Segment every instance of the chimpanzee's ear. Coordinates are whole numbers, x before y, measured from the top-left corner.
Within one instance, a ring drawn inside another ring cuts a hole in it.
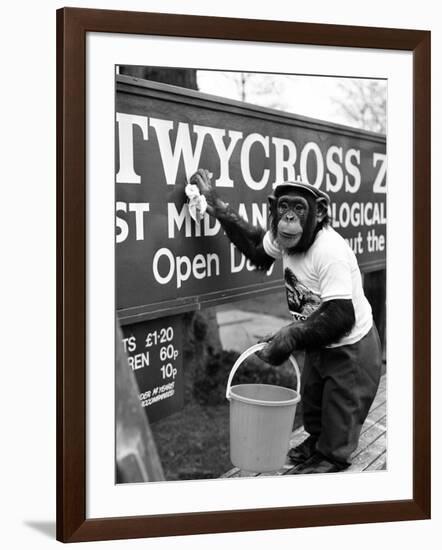
[[[274,195],[270,195],[268,196],[269,212],[270,214],[273,213],[273,212],[276,207],[277,200],[275,196]]]
[[[324,219],[328,212],[328,202],[325,198],[321,197],[320,197],[316,199],[316,217],[318,222],[320,222]]]

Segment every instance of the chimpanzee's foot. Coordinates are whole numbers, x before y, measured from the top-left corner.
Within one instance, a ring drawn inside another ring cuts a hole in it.
[[[327,473],[334,473],[345,470],[349,465],[344,465],[338,464],[329,460],[318,452],[316,452],[308,459],[294,468],[288,473],[293,474],[304,474]]]
[[[315,453],[316,447],[317,437],[310,435],[302,443],[295,447],[290,449],[288,453],[288,457],[289,461],[293,464],[300,464],[304,462],[308,459]]]

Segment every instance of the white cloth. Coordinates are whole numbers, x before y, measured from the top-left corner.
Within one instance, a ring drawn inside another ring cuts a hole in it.
[[[185,187],[185,193],[189,199],[188,206],[189,211],[190,215],[195,221],[199,222],[203,218],[205,213],[207,209],[207,202],[205,196],[200,194],[198,186],[193,184],[187,184]]]
[[[337,342],[327,347],[336,347],[355,343],[368,333],[373,323],[371,307],[363,292],[361,275],[355,255],[345,240],[332,228],[328,226],[318,232],[313,243],[307,252],[289,255],[282,251],[277,242],[268,230],[264,237],[263,246],[267,254],[275,259],[282,258],[289,310],[294,320],[304,320],[324,302],[334,299],[351,299],[355,310],[355,324],[350,333]]]

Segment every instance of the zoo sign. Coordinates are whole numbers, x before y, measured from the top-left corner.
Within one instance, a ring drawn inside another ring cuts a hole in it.
[[[198,92],[118,75],[116,100],[116,257],[117,303],[121,320],[127,322],[194,308],[203,303],[217,303],[241,296],[258,294],[280,287],[281,269],[277,263],[267,273],[257,272],[226,237],[218,221],[207,216],[198,224],[190,217],[183,188],[191,175],[201,166],[213,173],[213,182],[223,200],[231,204],[246,219],[267,229],[268,219],[268,197],[275,183],[301,178],[330,194],[332,224],[355,251],[362,271],[385,268],[386,242],[386,144],[385,136],[203,94]]]

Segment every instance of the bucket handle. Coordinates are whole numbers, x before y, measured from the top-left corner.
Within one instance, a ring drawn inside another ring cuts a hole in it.
[[[226,398],[230,401],[231,393],[231,383],[236,372],[239,367],[243,362],[246,359],[251,355],[260,350],[264,348],[267,344],[266,342],[262,342],[252,346],[243,352],[238,358],[232,368],[228,379],[226,391]],[[294,356],[290,354],[289,359],[295,371],[297,379],[296,391],[299,397],[300,394],[300,380],[301,378],[298,364]]]

